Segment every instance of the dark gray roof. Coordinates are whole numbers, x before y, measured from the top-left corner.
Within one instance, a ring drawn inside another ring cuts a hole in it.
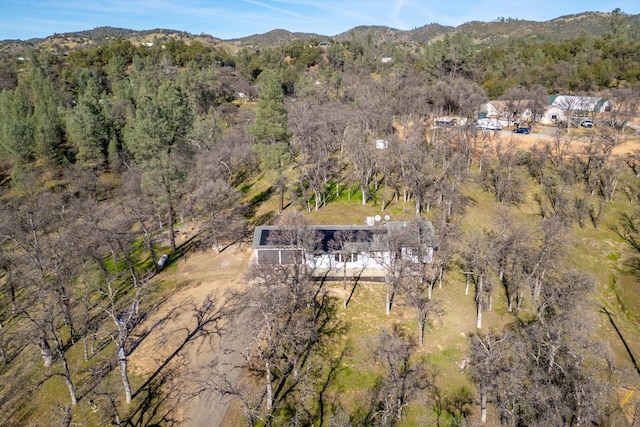
[[[299,235],[300,240],[304,239],[313,240],[311,244],[315,250],[327,253],[345,250],[352,252],[375,251],[382,251],[386,247],[384,239],[390,233],[398,237],[397,246],[415,246],[436,247],[435,235],[432,223],[427,221],[422,221],[418,223],[411,221],[393,221],[374,226],[360,225],[315,225],[306,227],[302,233],[295,232],[293,227],[267,226],[260,226],[255,228],[253,243],[253,249],[262,249],[305,246],[304,242],[297,241]],[[420,223],[420,229],[414,226]],[[415,227],[410,230],[406,227]]]

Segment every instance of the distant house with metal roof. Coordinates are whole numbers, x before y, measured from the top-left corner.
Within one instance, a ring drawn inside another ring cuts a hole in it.
[[[614,107],[612,100],[606,98],[582,96],[564,95],[555,95],[550,98],[548,107],[543,114],[540,122],[544,124],[549,124],[567,121],[568,117],[591,117],[595,114],[603,113],[612,111]]]

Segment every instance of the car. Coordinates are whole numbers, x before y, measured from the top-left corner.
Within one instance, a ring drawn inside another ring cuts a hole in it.
[[[582,127],[588,128],[592,128],[594,126],[592,121],[590,120],[585,120],[580,123],[581,128]]]
[[[530,134],[531,130],[530,128],[526,127],[518,127],[514,129],[513,130],[514,133],[523,134]]]
[[[163,267],[167,261],[168,259],[168,254],[163,254],[159,260],[158,260],[157,264],[159,267]]]
[[[498,123],[481,123],[476,125],[477,128],[483,130],[494,130],[498,131],[502,129],[502,126]]]

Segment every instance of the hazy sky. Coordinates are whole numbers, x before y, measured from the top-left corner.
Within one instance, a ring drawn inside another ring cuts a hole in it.
[[[514,8],[512,0],[316,0],[100,0],[0,0],[0,39],[25,39],[48,36],[59,33],[87,30],[102,26],[118,27],[137,30],[161,28],[185,31],[194,34],[204,33],[223,39],[237,38],[267,32],[274,29],[284,29],[294,32],[308,32],[331,36],[339,34],[359,25],[381,25],[408,30],[432,23],[454,26],[473,20],[492,21],[499,17],[507,17],[538,21],[546,21],[560,16],[588,11],[612,12],[616,7],[628,14],[640,14],[640,0],[609,1],[541,0],[530,2],[517,2],[522,5]]]

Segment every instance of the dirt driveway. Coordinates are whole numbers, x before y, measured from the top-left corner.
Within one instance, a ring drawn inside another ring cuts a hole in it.
[[[233,246],[220,253],[213,250],[190,254],[185,259],[181,259],[154,278],[150,285],[158,284],[158,281],[168,281],[178,284],[178,290],[146,318],[140,329],[148,331],[144,339],[130,356],[130,366],[133,373],[147,377],[166,361],[169,356],[185,341],[185,337],[195,328],[196,322],[194,308],[202,304],[209,298],[222,298],[225,292],[241,289],[243,282],[243,278],[251,253],[251,248],[247,244],[243,247]],[[172,380],[173,387],[184,390],[187,394],[195,390],[194,378],[201,379],[207,374],[207,364],[223,352],[220,349],[243,345],[236,338],[236,334],[229,334],[222,342],[216,341],[211,344],[202,340],[195,340],[180,351],[180,357],[173,360],[180,364],[180,376]],[[206,392],[195,398],[186,399],[184,392],[180,397],[178,414],[184,421],[184,425],[192,427],[215,427],[221,425],[227,410],[228,402],[223,402]]]

